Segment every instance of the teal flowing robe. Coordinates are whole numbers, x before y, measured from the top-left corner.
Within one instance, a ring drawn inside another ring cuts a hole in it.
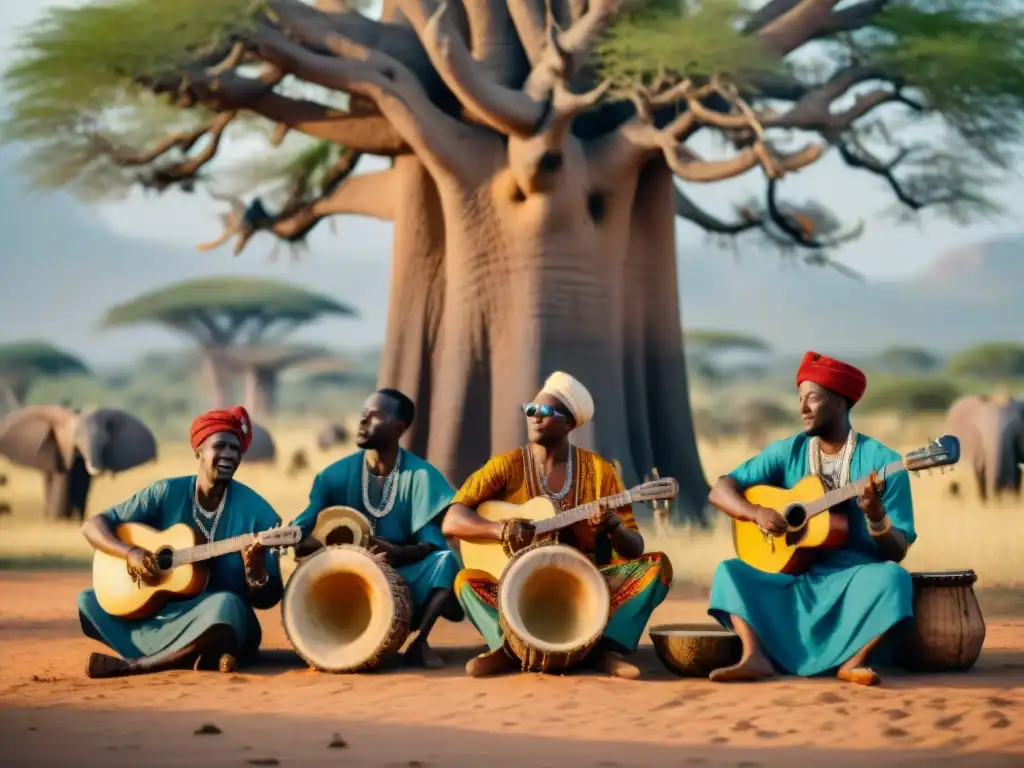
[[[730,615],[739,616],[753,628],[772,660],[786,673],[812,677],[839,667],[873,639],[913,616],[911,575],[899,564],[883,560],[867,526],[865,516],[852,500],[835,510],[848,515],[850,529],[843,548],[818,552],[816,563],[802,575],[764,573],[735,558],[721,563],[715,572],[707,612],[727,628],[731,628]],[[803,433],[769,444],[762,452],[728,473],[742,489],[761,484],[790,488],[808,474],[808,436]],[[894,528],[903,532],[909,546],[917,538],[908,472],[901,472],[887,477],[881,500]],[[873,469],[878,471],[901,456],[874,439],[858,434],[850,468],[850,482],[867,477]]]
[[[304,538],[313,532],[318,514],[326,507],[338,505],[354,508],[366,516],[374,528],[373,535],[397,545],[428,543],[434,548],[422,561],[395,568],[409,587],[414,608],[413,627],[418,628],[423,618],[423,610],[435,589],[452,589],[461,561],[440,529],[441,516],[450,504],[455,491],[438,469],[424,460],[401,448],[401,459],[395,503],[390,512],[382,518],[373,517],[364,507],[361,481],[364,452],[358,451],[328,466],[314,478],[307,507],[292,524],[301,527]]]
[[[210,576],[206,589],[195,598],[170,602],[153,617],[139,620],[127,620],[107,614],[99,605],[93,589],[85,590],[78,595],[78,607],[84,631],[129,660],[182,649],[214,626],[226,625],[234,631],[242,651],[250,654],[258,649],[262,638],[261,629],[253,608],[269,609],[282,599],[283,587],[278,554],[264,550],[268,583],[254,592],[247,586],[241,552],[231,553],[206,561]],[[127,522],[140,523],[162,530],[179,523],[187,524],[198,532],[192,514],[196,475],[158,481],[141,490],[125,501],[99,514],[113,528]],[[229,484],[224,508],[215,535],[215,541],[260,532],[280,524],[280,519],[271,506],[258,493],[234,479]]]

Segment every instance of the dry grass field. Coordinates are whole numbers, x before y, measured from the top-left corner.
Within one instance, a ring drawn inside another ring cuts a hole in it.
[[[974,501],[966,473],[958,471],[951,475],[922,474],[912,479],[919,538],[905,564],[912,570],[944,570],[973,569],[979,574],[979,588],[1016,588],[1024,586],[1024,503],[983,506]],[[74,525],[47,524],[41,519],[42,485],[40,474],[10,466],[0,459],[0,472],[8,477],[7,487],[0,488],[0,500],[9,503],[13,512],[0,518],[0,562],[9,567],[81,562],[89,557],[90,550]],[[325,453],[316,448],[313,429],[303,425],[268,424],[278,447],[277,465],[242,465],[237,478],[263,494],[287,523],[304,508],[313,473],[355,448],[343,445]],[[695,530],[686,525],[659,536],[648,530],[649,548],[660,549],[671,555],[678,581],[707,586],[717,563],[733,554],[729,528],[723,516],[711,531]],[[194,472],[195,462],[186,442],[161,445],[159,461],[113,477],[105,476],[94,481],[89,503],[89,514],[99,512],[156,479]],[[910,421],[876,417],[858,419],[857,428],[902,451],[918,448],[941,431],[941,420],[917,419]],[[700,449],[708,478],[727,471],[756,451],[756,447],[737,440],[712,445],[703,440]],[[291,478],[286,471],[289,458],[296,449],[305,449],[312,468]],[[967,493],[956,499],[948,495],[950,477],[966,486]]]

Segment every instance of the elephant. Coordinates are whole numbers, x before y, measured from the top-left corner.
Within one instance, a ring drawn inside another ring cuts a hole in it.
[[[268,430],[259,424],[253,423],[252,427],[253,431],[252,440],[245,454],[244,459],[245,464],[262,463],[276,463],[276,446]]]
[[[321,451],[326,451],[335,446],[347,442],[349,435],[347,428],[343,425],[338,423],[331,423],[324,426],[317,434],[317,445]]]
[[[60,405],[27,406],[9,414],[0,425],[0,453],[17,465],[44,472],[44,510],[48,518],[84,520],[87,500],[92,478],[103,473],[124,471],[156,459],[157,447],[154,435],[139,419],[122,410],[106,408],[81,411]]]
[[[959,438],[961,446],[961,463],[969,468],[977,483],[978,495],[983,503],[1007,493],[1020,497],[1022,488],[1022,465],[1024,461],[1024,399],[998,399],[981,396],[964,396],[953,402],[947,414],[945,431]]]

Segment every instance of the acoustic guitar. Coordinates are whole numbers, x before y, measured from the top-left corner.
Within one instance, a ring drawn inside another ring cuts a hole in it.
[[[776,535],[763,530],[753,521],[732,520],[734,545],[738,558],[764,572],[795,574],[804,572],[812,563],[817,551],[838,548],[845,543],[849,525],[847,515],[833,509],[839,504],[857,496],[869,480],[863,478],[828,492],[819,476],[807,475],[789,490],[765,485],[749,487],[743,495],[752,504],[779,511],[787,523],[787,532]],[[907,453],[902,458],[887,465],[879,474],[879,485],[883,484],[886,477],[900,471],[916,472],[955,465],[960,459],[960,443],[954,435],[944,435],[926,446]]]
[[[674,499],[678,492],[678,482],[673,478],[660,478],[636,486],[632,489],[560,512],[553,502],[543,496],[534,498],[520,505],[499,501],[487,501],[480,504],[475,512],[488,521],[502,521],[511,518],[524,519],[533,523],[536,529],[534,541],[539,541],[587,519],[591,513],[601,502],[606,502],[612,509],[646,501]],[[509,559],[499,541],[466,538],[460,542],[461,554],[465,568],[485,571],[498,580]]]
[[[126,619],[146,618],[154,614],[170,601],[195,597],[206,588],[210,572],[203,562],[219,556],[244,550],[256,542],[269,549],[280,549],[297,544],[301,538],[301,529],[296,526],[276,527],[254,534],[246,534],[210,543],[202,543],[192,526],[180,523],[161,531],[140,523],[124,523],[117,526],[113,534],[127,545],[141,547],[152,553],[161,575],[155,584],[148,584],[144,581],[135,582],[129,573],[125,559],[96,550],[93,562],[93,584],[99,604],[108,614]]]

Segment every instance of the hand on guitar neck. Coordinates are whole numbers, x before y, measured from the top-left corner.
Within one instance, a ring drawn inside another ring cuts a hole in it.
[[[880,522],[885,516],[885,511],[881,503],[880,491],[884,488],[884,479],[879,479],[876,471],[872,470],[871,474],[864,482],[857,497],[857,505],[872,522]]]

